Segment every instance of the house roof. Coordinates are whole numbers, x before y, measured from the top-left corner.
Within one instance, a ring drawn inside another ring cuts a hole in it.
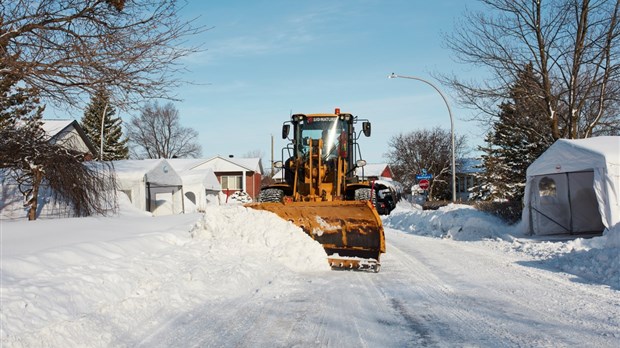
[[[42,119],[42,128],[50,138],[56,137],[59,133],[71,125],[72,123],[77,122],[74,120],[60,120]]]
[[[215,172],[230,171],[230,166],[234,167],[238,167],[242,170],[252,171],[262,175],[262,163],[260,158],[228,158],[220,156],[216,156],[209,159],[205,160],[204,159],[199,161],[192,167],[189,169],[193,169],[198,167],[203,168],[211,168]]]
[[[381,177],[386,168],[391,171],[389,168],[388,164],[384,163],[380,163],[376,164],[366,164],[364,167],[360,168],[356,168],[356,175],[361,177],[363,172],[363,177]]]
[[[463,158],[458,161],[456,170],[457,174],[466,174],[481,173],[485,171],[482,160],[479,158]]]
[[[92,155],[97,155],[98,153],[97,147],[95,146],[79,124],[76,120],[64,119],[42,119],[42,128],[51,140],[56,140],[56,138],[66,130],[73,128],[78,134],[84,143],[88,148],[91,151]]]

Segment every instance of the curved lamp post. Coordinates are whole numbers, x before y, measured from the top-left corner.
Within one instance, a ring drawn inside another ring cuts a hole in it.
[[[456,182],[455,159],[455,146],[454,125],[452,113],[450,107],[446,98],[439,88],[429,81],[418,77],[398,75],[393,73],[387,77],[391,79],[396,78],[403,78],[421,81],[429,85],[435,89],[441,96],[448,110],[450,118],[451,130],[451,153],[452,159],[451,163],[452,173],[452,201],[456,203]]]

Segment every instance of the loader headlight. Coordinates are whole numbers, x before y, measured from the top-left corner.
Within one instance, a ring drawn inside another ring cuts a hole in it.
[[[356,162],[356,166],[359,167],[363,167],[368,163],[364,160],[357,160]]]
[[[273,165],[276,168],[282,168],[283,166],[283,162],[281,161],[275,161]]]
[[[340,120],[343,120],[348,122],[351,119],[352,115],[350,114],[340,114],[339,116]]]
[[[296,122],[300,122],[304,120],[306,117],[305,115],[301,114],[295,114],[292,116],[292,120]]]

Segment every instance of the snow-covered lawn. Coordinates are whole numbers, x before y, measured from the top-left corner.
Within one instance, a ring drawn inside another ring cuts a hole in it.
[[[402,203],[384,222],[388,230],[388,248],[381,274],[329,271],[322,247],[293,225],[269,213],[252,210],[238,205],[212,206],[207,213],[152,217],[125,207],[118,216],[35,221],[1,221],[0,336],[3,347],[188,346],[182,342],[205,346],[271,344],[275,346],[305,345],[332,346],[383,343],[387,346],[397,346],[414,336],[392,336],[404,330],[416,330],[418,342],[432,344],[432,330],[411,324],[413,316],[406,313],[406,300],[417,296],[396,263],[390,271],[390,260],[416,257],[407,254],[409,239],[397,237],[413,234],[429,240],[453,239],[450,248],[473,247],[473,253],[488,252],[507,255],[507,260],[515,259],[519,265],[539,269],[552,274],[562,271],[573,275],[576,283],[586,283],[588,292],[599,291],[609,296],[596,310],[604,309],[601,332],[609,332],[609,327],[617,327],[620,304],[613,302],[613,296],[620,295],[620,233],[617,226],[602,237],[564,241],[544,241],[519,235],[516,229],[488,215],[464,206],[452,205],[436,211],[423,211]],[[294,322],[331,322],[333,318],[324,313],[340,303],[351,303],[337,315],[354,318],[356,333],[347,333],[351,327],[332,332],[317,324],[317,332],[308,343],[306,334]],[[345,284],[362,284],[358,296],[377,296],[365,292],[379,291],[393,312],[380,314],[377,320],[362,320],[358,317],[374,315],[375,309],[363,309],[355,290],[344,296]],[[365,287],[377,283],[380,275],[390,283],[390,289]],[[283,338],[280,332],[270,334],[274,321],[290,335]],[[474,344],[475,337],[463,341],[447,335],[448,342]],[[620,341],[620,329],[600,342]],[[401,244],[390,251],[390,235]],[[406,324],[393,326],[385,323],[402,319]],[[249,335],[250,327],[260,328],[260,334]],[[294,300],[295,292],[308,301]],[[432,270],[422,275],[433,280]],[[332,296],[343,301],[323,301]],[[190,333],[188,327],[202,325]],[[529,342],[525,336],[515,342]],[[510,334],[496,339],[509,339]],[[508,313],[500,320],[509,320]]]

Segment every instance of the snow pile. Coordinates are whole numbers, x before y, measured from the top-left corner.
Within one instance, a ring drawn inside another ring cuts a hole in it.
[[[385,226],[418,235],[446,238],[462,241],[474,241],[501,237],[514,229],[506,225],[498,218],[487,213],[481,212],[470,206],[454,204],[450,204],[437,210],[422,210],[419,206],[400,201],[393,212],[382,220]]]
[[[558,242],[545,241],[536,243],[530,240],[518,239],[509,244],[508,248],[514,251],[525,253],[542,262],[546,265],[580,277],[586,280],[608,285],[615,289],[620,289],[620,223],[604,232],[603,236],[591,238],[578,238],[573,240]]]
[[[592,248],[594,249],[574,250],[569,253],[555,257],[549,260],[550,265],[565,272],[578,276],[586,280],[608,285],[616,289],[620,289],[620,249],[616,248],[614,249],[608,248],[602,249]]]
[[[129,210],[113,217],[99,217],[28,221],[0,221],[2,240],[2,261],[0,295],[2,306],[0,313],[0,345],[9,347],[112,346],[133,346],[138,342],[118,340],[124,337],[140,337],[166,320],[206,302],[241,297],[254,292],[275,280],[292,278],[301,272],[329,270],[324,249],[296,227],[272,214],[250,210],[240,206],[221,206],[210,210],[206,215],[192,214],[152,217]]]
[[[620,223],[613,226],[612,225],[611,229],[605,231],[604,235],[606,238],[604,247],[608,248],[620,248]],[[620,269],[620,264],[619,267]]]
[[[227,202],[230,204],[240,204],[251,203],[252,201],[252,197],[251,199],[250,195],[245,192],[241,191],[237,191],[235,192],[229,196]]]
[[[252,255],[242,255],[245,262],[254,262],[252,258],[256,256],[261,262],[278,262],[294,271],[313,271],[330,269],[326,260],[327,256],[322,246],[311,238],[300,228],[270,212],[256,210],[237,205],[227,205],[225,206],[215,206],[208,210],[199,224],[193,229],[192,234],[195,238],[211,241],[227,250],[233,250],[244,249],[243,253]]]
[[[561,241],[543,240],[538,237],[522,236],[520,226],[507,226],[498,218],[469,206],[451,204],[434,211],[424,210],[419,206],[400,201],[390,216],[383,218],[384,226],[413,234],[438,238],[445,238],[460,241],[480,241],[492,248],[504,251],[524,254],[532,258],[536,265],[559,270],[579,277],[585,280],[608,285],[615,289],[620,289],[620,224],[612,227],[601,236],[586,239],[582,238]]]

